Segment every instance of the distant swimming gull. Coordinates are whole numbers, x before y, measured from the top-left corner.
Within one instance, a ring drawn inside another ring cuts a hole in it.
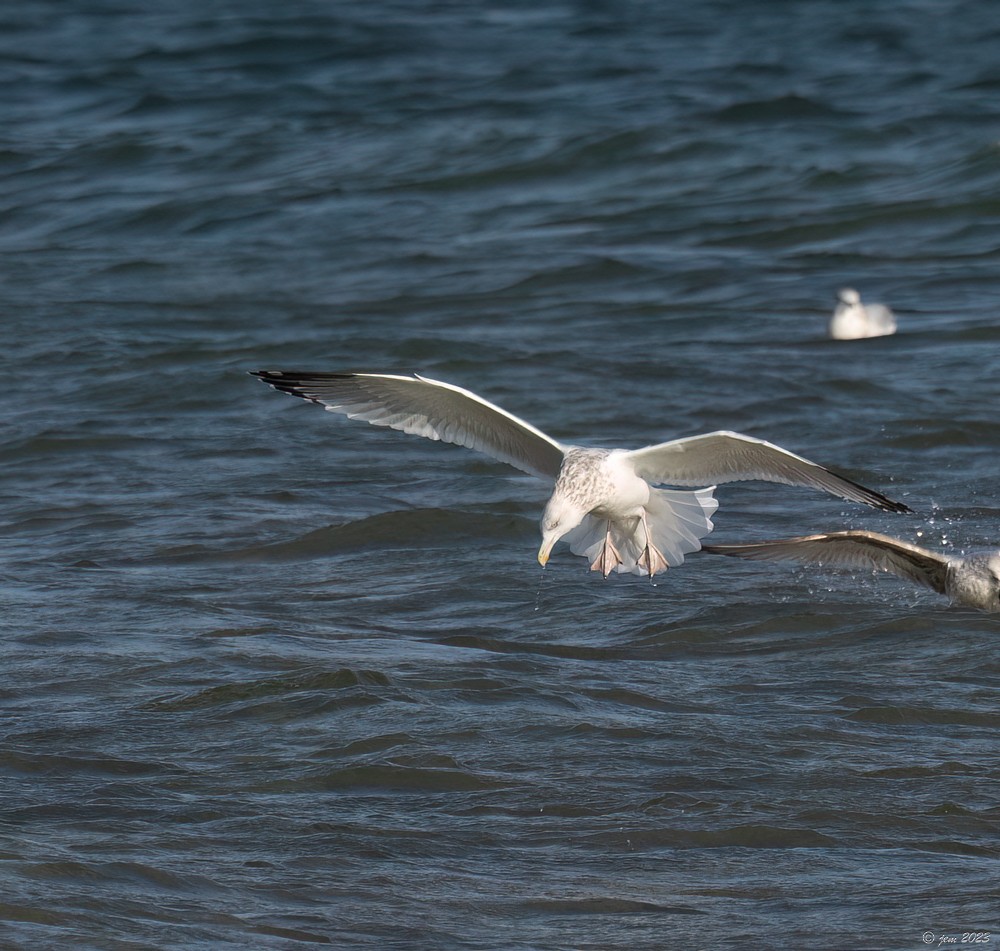
[[[867,338],[894,334],[897,328],[896,318],[889,308],[881,304],[862,304],[859,293],[850,287],[839,291],[838,300],[829,328],[830,338],[842,340]]]
[[[993,612],[1000,610],[1000,551],[977,553],[964,558],[945,556],[881,534],[861,530],[826,533],[743,545],[703,545],[706,552],[750,559],[775,561],[786,560],[809,564],[849,567],[867,567],[891,573],[946,595],[955,603]]]
[[[714,528],[710,517],[719,505],[713,496],[714,483],[744,480],[761,480],[811,487],[886,511],[907,512],[909,508],[772,444],[740,434],[721,431],[632,450],[585,448],[559,443],[527,423],[464,388],[412,374],[252,371],[253,375],[281,391],[324,405],[327,410],[382,426],[471,448],[555,485],[541,520],[542,543],[537,558],[545,566],[556,541],[565,536],[572,552],[591,559],[591,568],[607,575],[613,570],[650,576],[683,562],[684,554],[700,549],[700,539]],[[691,492],[656,489],[652,485],[712,486]]]

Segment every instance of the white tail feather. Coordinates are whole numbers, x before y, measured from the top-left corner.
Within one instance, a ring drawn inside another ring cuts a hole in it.
[[[715,486],[693,491],[653,489],[646,507],[648,523],[654,546],[658,548],[671,566],[683,564],[684,554],[699,550],[701,546],[700,539],[709,534],[714,528],[711,516],[719,506],[713,495]],[[643,534],[640,526],[639,534]]]
[[[685,554],[701,549],[700,539],[709,534],[714,526],[710,517],[719,506],[713,495],[714,487],[693,491],[652,489],[646,507],[646,516],[653,546],[660,551],[670,566],[683,564]],[[646,548],[647,542],[641,518],[634,517],[611,523],[611,539],[623,559],[616,571],[647,575],[647,567],[638,563]],[[587,515],[578,526],[563,537],[574,554],[583,555],[593,562],[599,555],[604,544],[608,526],[607,519]]]

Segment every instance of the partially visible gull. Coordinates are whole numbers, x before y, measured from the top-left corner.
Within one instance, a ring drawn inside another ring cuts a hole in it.
[[[839,291],[837,304],[829,328],[830,337],[838,340],[858,339],[895,334],[897,327],[895,315],[889,308],[881,304],[862,304],[859,292],[851,288],[846,288]]]
[[[737,433],[721,431],[632,450],[583,448],[558,442],[526,422],[465,389],[414,374],[252,371],[253,375],[279,390],[325,406],[327,410],[382,426],[471,448],[555,485],[541,520],[542,543],[537,558],[544,567],[557,540],[564,537],[575,554],[587,556],[592,568],[607,577],[612,570],[650,576],[683,562],[684,554],[700,549],[700,539],[714,528],[710,517],[719,505],[712,495],[716,483],[744,480],[761,480],[811,487],[886,511],[907,513],[908,507],[769,443]],[[655,489],[653,485],[711,486],[694,491]]]
[[[827,533],[740,545],[703,545],[705,552],[758,560],[778,561],[785,560],[804,564],[827,565],[852,568],[866,567],[891,573],[946,595],[955,603],[993,612],[1000,612],[1000,550],[977,553],[964,558],[948,557],[878,533],[858,530]]]

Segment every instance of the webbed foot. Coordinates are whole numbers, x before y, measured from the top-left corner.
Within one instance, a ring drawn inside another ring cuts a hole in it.
[[[605,580],[615,568],[622,563],[620,553],[611,540],[610,521],[604,543],[598,556],[590,566],[592,571],[602,571]]]
[[[650,580],[658,572],[667,570],[669,565],[664,556],[655,545],[651,544],[651,538],[646,511],[642,512],[641,521],[646,541],[646,545],[637,562],[638,566],[646,568]]]
[[[650,578],[652,578],[657,572],[666,571],[670,566],[663,555],[655,546],[647,545],[637,562],[638,566],[645,567]]]

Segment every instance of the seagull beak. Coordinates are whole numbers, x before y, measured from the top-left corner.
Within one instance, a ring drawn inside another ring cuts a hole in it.
[[[543,542],[538,552],[538,562],[544,567],[549,559],[550,554],[555,542],[555,539],[545,539]]]

